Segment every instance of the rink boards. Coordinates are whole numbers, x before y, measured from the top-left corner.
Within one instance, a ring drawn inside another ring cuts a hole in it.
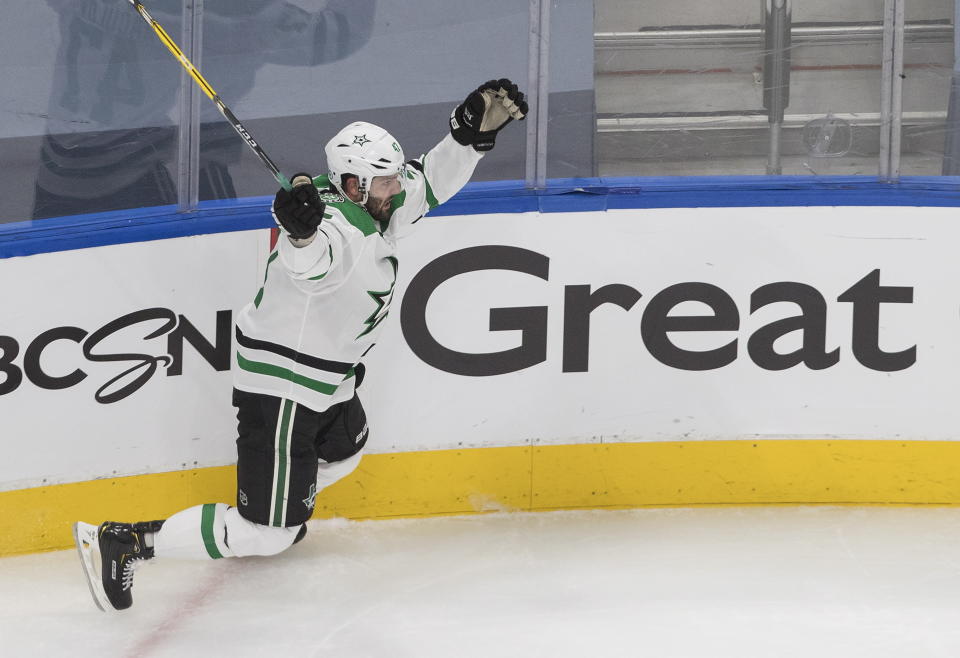
[[[369,374],[361,392],[372,425],[368,454],[357,473],[317,497],[317,515],[366,518],[495,510],[702,504],[825,503],[955,504],[960,501],[955,385],[960,358],[954,209],[895,207],[678,208],[453,216],[424,219],[400,247],[399,276],[384,335],[366,361]],[[7,458],[0,463],[0,555],[67,546],[70,520],[161,517],[192,503],[232,500],[235,422],[229,400],[233,316],[257,293],[269,247],[268,230],[251,230],[95,247],[0,260],[5,313],[0,330],[0,395]]]

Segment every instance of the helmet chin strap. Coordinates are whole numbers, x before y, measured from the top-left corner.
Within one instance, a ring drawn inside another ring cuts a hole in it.
[[[361,199],[358,201],[353,201],[344,188],[342,184],[343,173],[337,176],[341,181],[332,180],[333,184],[343,197],[364,208],[369,198],[369,192],[368,188],[360,183],[361,178],[355,174],[352,174],[358,182],[358,191],[361,195]]]

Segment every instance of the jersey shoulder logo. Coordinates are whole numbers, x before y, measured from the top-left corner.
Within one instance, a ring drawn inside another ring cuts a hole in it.
[[[325,191],[319,193],[319,198],[324,204],[341,203],[346,202],[343,196],[333,191]]]

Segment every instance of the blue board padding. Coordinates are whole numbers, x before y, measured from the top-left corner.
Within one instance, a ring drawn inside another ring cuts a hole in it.
[[[833,206],[960,206],[960,177],[905,177],[892,184],[868,177],[742,176],[715,176],[707,177],[626,177],[555,179],[548,181],[545,189],[527,189],[522,181],[469,182],[456,196],[430,213],[435,216],[506,213],[597,211],[638,208]],[[134,242],[263,228],[274,226],[269,212],[271,196],[203,202],[195,212],[179,213],[174,206],[142,208],[0,224],[0,258]]]

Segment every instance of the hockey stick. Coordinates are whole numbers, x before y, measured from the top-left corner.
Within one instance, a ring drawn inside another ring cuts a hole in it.
[[[276,180],[285,190],[290,191],[292,187],[290,182],[252,137],[215,91],[156,20],[152,17],[138,0],[127,0],[154,31],[160,40],[181,64],[187,72],[214,103],[227,121],[254,152]]]

